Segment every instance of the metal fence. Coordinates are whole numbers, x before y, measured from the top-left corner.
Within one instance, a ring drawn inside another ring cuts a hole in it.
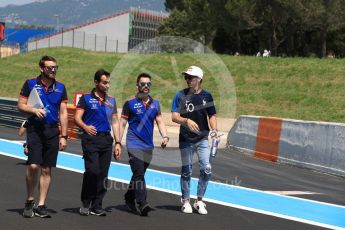
[[[0,98],[0,125],[14,128],[18,128],[20,127],[22,123],[26,118],[25,114],[22,113],[18,111],[17,106],[17,100],[15,99],[4,98]]]
[[[71,30],[69,31],[64,31],[56,35],[33,39],[28,42],[28,51],[37,50],[37,49],[55,47],[68,47],[79,48],[92,51],[107,52],[127,52],[128,48],[128,42],[124,42],[116,39],[110,38],[107,36],[101,36],[94,34],[88,34],[83,31],[79,31]]]

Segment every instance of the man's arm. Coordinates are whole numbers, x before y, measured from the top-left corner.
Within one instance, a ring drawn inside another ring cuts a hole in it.
[[[186,126],[192,131],[198,133],[196,132],[200,132],[199,126],[192,120],[188,118],[184,118],[180,116],[180,113],[176,112],[172,112],[172,121],[181,125],[185,125]]]
[[[130,108],[127,100],[124,105],[123,105],[121,117],[119,127],[119,139],[120,143],[123,137],[124,131],[126,127],[128,120],[128,119],[130,115]]]
[[[61,135],[63,136],[67,136],[68,120],[68,114],[67,107],[67,103],[61,103],[60,106],[60,112],[59,116],[61,127]]]
[[[115,113],[112,117],[112,126],[113,134],[115,142],[120,142],[120,126],[118,118],[116,114]]]
[[[128,120],[126,118],[122,117],[121,118],[119,124],[119,139],[120,143],[123,137],[124,131],[126,127]]]
[[[67,103],[63,102],[60,104],[59,121],[60,119],[61,131],[61,136],[67,136],[68,118]],[[64,138],[60,138],[59,144],[59,148],[60,150],[64,150],[64,149],[67,145],[67,140]]]
[[[169,140],[169,137],[167,135],[167,130],[165,124],[163,120],[162,115],[157,115],[159,116],[156,116],[155,120],[157,124],[159,131],[162,137],[161,147],[164,148],[167,144]]]
[[[30,95],[30,90],[28,82],[26,80],[22,87],[18,101],[18,105],[17,106],[19,111],[26,113],[31,115],[32,114],[36,116],[40,119],[43,119],[45,115],[45,112],[43,108],[37,109],[27,104],[28,98]]]
[[[112,126],[113,134],[115,141],[115,147],[114,158],[117,160],[119,160],[121,156],[121,142],[119,137],[120,135],[120,126],[119,121],[117,115],[118,114],[113,114],[112,119]]]
[[[212,130],[216,132],[216,136],[215,137],[219,136],[218,135],[217,126],[217,120],[216,115],[211,115],[213,116],[209,117],[209,122]]]
[[[40,109],[34,108],[31,106],[27,104],[28,98],[20,96],[18,100],[18,102],[17,106],[19,111],[25,113],[36,115],[38,118],[43,119],[45,115],[45,113],[44,109]]]
[[[81,128],[88,134],[92,136],[97,134],[97,131],[95,127],[90,125],[91,126],[86,125],[83,121],[82,119],[84,112],[84,110],[83,109],[79,109],[77,108],[76,110],[74,119],[76,124]]]

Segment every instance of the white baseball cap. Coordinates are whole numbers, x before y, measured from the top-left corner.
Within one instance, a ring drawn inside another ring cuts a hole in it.
[[[200,68],[196,66],[192,66],[188,67],[186,71],[182,72],[183,75],[188,75],[195,76],[201,79],[203,78],[203,70]]]

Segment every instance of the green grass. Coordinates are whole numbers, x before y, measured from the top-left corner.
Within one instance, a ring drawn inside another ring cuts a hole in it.
[[[115,96],[120,108],[125,99],[136,93],[135,80],[138,73],[144,71],[151,73],[153,77],[153,85],[151,94],[160,101],[164,112],[168,112],[175,92],[184,87],[185,83],[178,74],[188,66],[192,64],[200,65],[205,71],[205,78],[202,86],[210,91],[214,96],[219,115],[223,117],[231,117],[246,114],[283,117],[285,118],[339,122],[345,122],[345,92],[343,88],[345,84],[345,60],[339,59],[270,58],[242,57],[235,57],[221,54],[217,63],[217,57],[210,55],[161,54],[157,55],[132,55],[91,52],[77,49],[63,48],[51,48],[23,54],[0,60],[0,96],[17,98],[20,90],[25,79],[37,76],[38,72],[38,61],[42,55],[46,54],[56,57],[60,68],[58,72],[57,79],[65,83],[71,103],[75,92],[88,92],[93,86],[93,74],[100,67],[112,72],[112,84],[110,93]],[[231,73],[231,77],[221,68],[220,59]]]

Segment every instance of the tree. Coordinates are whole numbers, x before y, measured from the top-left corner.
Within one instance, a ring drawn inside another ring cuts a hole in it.
[[[345,2],[342,0],[308,0],[310,1],[305,0],[304,3],[308,13],[306,14],[307,22],[312,28],[319,30],[320,36],[321,48],[320,57],[326,57],[327,53],[327,37],[328,33],[336,30],[341,28],[344,24],[345,16]]]
[[[164,4],[167,11],[169,12],[175,9],[179,10],[183,10],[184,3],[183,5],[184,0],[166,0]]]
[[[190,26],[188,22],[188,15],[186,11],[185,10],[181,10],[173,9],[169,17],[167,18],[163,21],[158,29],[159,34],[163,35],[180,36],[189,37],[189,32],[188,30]]]
[[[167,35],[182,36],[186,37],[191,38],[202,43],[206,45],[210,45],[215,34],[216,28],[212,22],[211,17],[211,13],[209,4],[207,0],[184,0],[182,4],[183,4],[183,9],[173,9],[169,17],[163,21],[159,29],[159,33],[163,35]]]
[[[188,37],[201,42],[209,46],[211,45],[220,52],[252,54],[258,50],[270,49],[273,55],[287,55],[291,56],[298,55],[306,56],[313,55],[317,53],[324,57],[327,53],[327,43],[331,44],[332,48],[342,52],[344,44],[342,40],[345,36],[345,0],[175,0],[166,0],[165,4],[167,9],[171,12],[170,17],[164,21],[160,29],[161,34],[166,34],[183,36]]]
[[[229,15],[231,19],[231,23],[227,22],[224,26],[228,32],[231,31],[235,34],[236,40],[237,52],[242,53],[240,32],[246,30],[252,29],[258,26],[260,24],[258,24],[254,14],[255,13],[256,5],[255,0],[228,0],[225,5],[225,9],[226,11]],[[225,22],[224,19],[223,22]]]
[[[284,42],[288,35],[286,32],[287,25],[292,22],[298,13],[296,6],[300,5],[300,0],[256,0],[257,7],[256,8],[256,13],[258,20],[263,23],[260,29],[261,33],[261,37],[265,37],[268,41],[269,49],[272,50],[272,54],[276,56],[278,53],[278,49],[280,45]]]

